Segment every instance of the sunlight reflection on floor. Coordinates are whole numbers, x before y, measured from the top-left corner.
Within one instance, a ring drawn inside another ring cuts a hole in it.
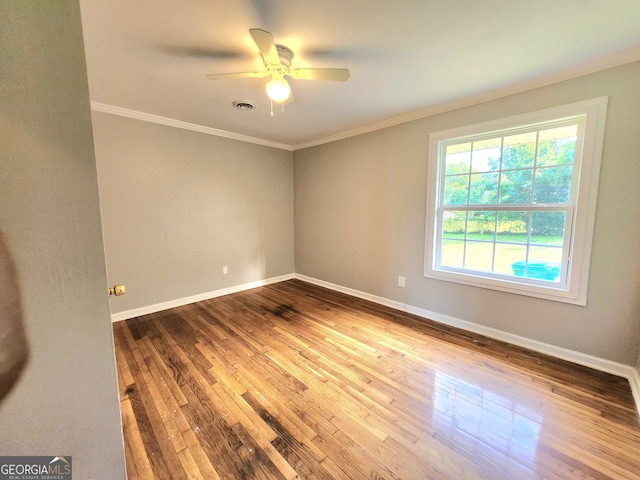
[[[445,430],[451,438],[460,434],[467,435],[510,457],[529,460],[534,464],[543,418],[542,414],[508,398],[474,384],[441,372],[436,372],[434,384],[434,418],[439,430]]]

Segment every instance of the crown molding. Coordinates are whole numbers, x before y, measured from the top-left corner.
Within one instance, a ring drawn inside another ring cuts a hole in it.
[[[269,147],[292,151],[293,149],[291,145],[284,144],[217,129],[160,116],[115,106],[98,102],[91,101],[91,108],[92,110],[153,123],[194,131],[207,134],[256,144]]]
[[[614,54],[581,64],[531,80],[488,92],[472,96],[456,101],[449,102],[399,116],[327,137],[299,144],[293,145],[293,151],[337,141],[397,125],[447,112],[483,103],[516,94],[564,81],[633,62],[640,61],[640,47],[634,47]]]
[[[416,120],[498,99],[611,68],[634,62],[640,61],[640,47],[634,47],[623,51],[581,64],[531,80],[488,92],[445,103],[402,115],[330,136],[298,144],[291,145],[253,137],[151,114],[97,102],[91,101],[92,110],[203,133],[289,151],[294,151],[333,142],[368,133]]]

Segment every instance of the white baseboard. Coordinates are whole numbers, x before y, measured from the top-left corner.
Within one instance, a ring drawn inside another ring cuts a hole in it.
[[[447,325],[460,328],[465,330],[529,349],[601,371],[628,379],[638,412],[640,413],[640,373],[634,367],[556,346],[464,320],[395,301],[299,274],[295,274],[295,278],[313,284],[400,310]]]
[[[640,373],[637,369],[633,369],[633,374],[628,378],[631,388],[638,412],[640,413]]]
[[[114,313],[111,316],[112,323],[136,317],[169,309],[234,293],[291,279],[295,277],[294,273],[247,283],[213,291],[160,303],[130,310]]]
[[[405,310],[405,306],[403,303],[391,300],[353,289],[303,275],[299,274],[295,274],[295,278],[305,282],[320,286],[359,298],[371,301],[375,303],[384,305],[399,310]]]

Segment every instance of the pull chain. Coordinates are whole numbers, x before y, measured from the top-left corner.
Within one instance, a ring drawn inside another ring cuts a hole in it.
[[[274,116],[273,109],[273,101],[274,100],[270,99],[270,115],[273,116]],[[284,113],[284,102],[282,102],[281,105],[281,112]]]

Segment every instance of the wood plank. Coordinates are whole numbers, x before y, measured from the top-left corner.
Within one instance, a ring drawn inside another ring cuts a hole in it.
[[[329,479],[395,478],[525,480],[640,479],[640,419],[626,380],[296,280],[290,280],[114,324],[114,333],[128,473],[130,479],[172,478]]]
[[[138,428],[136,419],[129,398],[121,400],[121,407],[123,427],[123,431],[125,439],[127,476],[129,480],[139,479],[140,480],[154,479],[150,466],[143,439]]]
[[[220,479],[207,454],[203,448],[193,429],[183,432],[183,437],[187,445],[187,449],[201,474],[203,479],[212,480],[220,480]]]

